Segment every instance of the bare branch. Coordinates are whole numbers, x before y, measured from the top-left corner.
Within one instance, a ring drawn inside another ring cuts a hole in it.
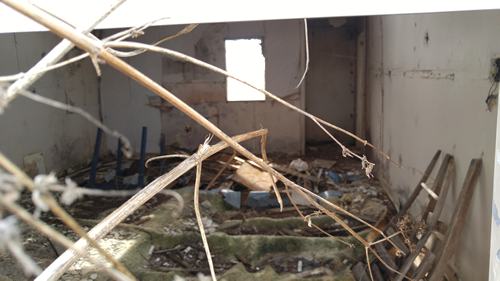
[[[304,31],[305,49],[306,61],[305,68],[303,74],[296,87],[294,88],[299,88],[300,86],[303,82],[305,78],[309,68],[309,47],[308,30],[307,19],[304,19]]]
[[[0,203],[10,212],[28,224],[32,226],[37,230],[43,234],[48,238],[54,240],[68,249],[77,251],[79,250],[73,247],[73,242],[57,231],[53,229],[48,225],[38,219],[33,217],[25,210],[11,201],[6,199],[7,198],[0,197]],[[131,279],[112,268],[107,267],[102,265],[102,262],[97,260],[92,256],[88,256],[88,259],[98,268],[103,267],[103,269],[108,275],[116,280],[123,281],[131,281]],[[78,253],[82,256],[86,256],[88,254],[82,250]],[[0,237],[4,236],[2,234]]]
[[[135,278],[128,270],[125,266],[115,259],[100,246],[95,240],[91,239],[87,233],[83,229],[74,218],[69,215],[57,202],[49,192],[44,192],[39,194],[39,198],[44,204],[48,206],[53,213],[58,217],[72,230],[78,235],[82,237],[115,267],[120,271],[135,281]],[[25,186],[32,192],[35,192],[36,186],[34,182],[22,171],[1,153],[0,154],[0,165],[8,172],[12,174]]]
[[[212,279],[213,281],[217,280],[210,251],[205,231],[199,206],[199,191],[201,178],[202,164],[201,159],[196,166],[196,174],[194,190],[194,206],[195,214],[200,233],[205,251],[210,270]],[[199,151],[208,149],[202,145],[201,145]]]
[[[65,54],[71,50],[74,46],[69,40],[64,39],[24,75],[18,79],[15,83],[11,85],[5,94],[0,100],[4,104],[0,104],[0,108],[4,108],[8,103],[14,99],[18,92],[28,87],[40,78],[44,72],[38,71],[47,67],[59,61]],[[78,31],[83,31],[83,33],[88,33],[98,24],[121,5],[126,0],[118,0],[109,8],[96,20],[78,29]]]

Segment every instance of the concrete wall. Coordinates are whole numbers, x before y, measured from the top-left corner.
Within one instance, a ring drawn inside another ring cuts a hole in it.
[[[350,18],[342,26],[334,27],[327,19],[315,20],[309,20],[310,63],[306,81],[306,110],[311,113],[351,132],[355,131],[354,121],[355,99],[356,55],[358,24],[356,19]],[[306,119],[306,142],[313,143],[331,141],[330,137],[323,132],[312,120]],[[342,142],[352,142],[352,138],[347,137],[343,134],[335,134]]]
[[[91,158],[96,128],[81,117],[77,115],[36,103],[19,96],[5,111],[0,117],[0,150],[8,157],[22,167],[24,155],[42,152],[47,171],[64,168],[87,161]],[[81,107],[98,118],[97,80],[92,65],[87,62],[80,62],[49,73],[33,85],[31,90],[46,97]],[[47,32],[35,32],[31,33],[0,34],[0,75],[8,75],[26,71],[60,41],[57,37]]]
[[[269,150],[293,153],[301,153],[303,146],[304,117],[271,100],[252,102],[226,102],[226,78],[187,63],[183,63],[155,54],[145,54],[128,60],[130,63],[164,86],[230,135],[234,135],[263,127],[270,130],[268,145]],[[294,89],[303,71],[303,31],[302,20],[284,21],[208,24],[198,26],[193,32],[163,44],[163,46],[188,54],[224,69],[225,62],[224,39],[262,38],[263,42],[263,52],[266,59],[266,89],[300,107],[304,107],[304,96],[299,89]],[[148,151],[157,151],[161,132],[165,134],[167,143],[195,149],[203,141],[208,132],[177,110],[113,70],[105,68],[102,85],[104,113],[104,118],[107,123],[125,133],[137,148],[140,141],[140,126],[145,125],[149,126]],[[152,42],[180,30],[181,26],[151,28],[140,40],[144,42]],[[254,143],[248,147],[252,149],[258,148]],[[109,34],[114,31],[109,31],[104,34]]]
[[[488,79],[491,59],[500,54],[500,37],[495,35],[500,25],[500,11],[484,11],[480,12],[451,13],[371,17],[368,23],[368,55],[367,86],[369,131],[370,141],[387,151],[394,160],[406,168],[399,168],[379,161],[377,172],[391,185],[396,196],[404,202],[420,177],[419,171],[424,170],[436,150],[440,149],[455,156],[457,172],[456,185],[451,191],[445,209],[444,218],[448,220],[453,209],[471,158],[482,157],[483,168],[467,219],[456,262],[460,276],[466,281],[487,280],[488,276],[491,206],[493,186],[493,168],[495,148],[496,111],[487,112],[485,101],[491,83]]]

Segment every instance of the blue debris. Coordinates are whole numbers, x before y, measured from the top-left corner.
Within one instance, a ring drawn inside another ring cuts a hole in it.
[[[339,183],[341,182],[343,178],[342,175],[333,171],[326,171],[325,174],[335,183]]]

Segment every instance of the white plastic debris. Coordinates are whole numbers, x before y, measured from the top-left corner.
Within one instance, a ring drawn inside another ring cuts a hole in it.
[[[299,158],[290,162],[289,167],[299,172],[304,172],[308,170],[309,168],[309,167],[308,163]]]

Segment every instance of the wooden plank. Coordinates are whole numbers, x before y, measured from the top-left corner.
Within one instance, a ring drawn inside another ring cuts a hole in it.
[[[433,170],[438,159],[441,154],[441,150],[438,150],[433,157],[430,162],[420,180],[410,196],[399,212],[396,216],[392,217],[388,224],[383,228],[384,232],[390,230],[390,227],[394,226],[399,219],[400,218],[407,213],[410,208],[418,196],[422,189],[421,183],[426,182]],[[409,252],[401,249],[406,255]],[[378,238],[377,234],[373,239],[374,240]],[[407,249],[403,242],[402,244],[406,250]],[[398,239],[392,239],[393,242]]]
[[[428,251],[423,259],[421,263],[416,270],[413,279],[415,280],[419,280],[425,277],[428,272],[432,269],[432,265],[433,265],[436,258],[435,254],[434,254],[430,251]]]
[[[456,207],[453,214],[449,229],[448,229],[446,241],[436,254],[438,258],[437,263],[431,275],[430,281],[440,281],[444,276],[448,266],[449,261],[455,253],[456,250],[460,241],[460,237],[464,227],[466,218],[477,182],[481,171],[482,163],[482,159],[473,159],[470,164]]]
[[[410,252],[410,250],[406,245],[400,235],[398,235],[388,239],[392,242],[402,251],[405,256],[409,254]],[[390,236],[394,234],[395,232],[395,231],[392,226],[386,229],[387,236]]]
[[[427,225],[427,228],[432,231],[435,229],[439,221],[442,211],[444,207],[450,186],[452,186],[455,180],[455,168],[454,159],[451,157],[447,163],[445,179],[439,187],[438,193],[439,197],[437,201],[431,201],[436,203],[435,204],[432,215]]]
[[[415,258],[419,255],[421,251],[425,246],[428,240],[435,228],[437,223],[446,199],[449,188],[453,180],[454,163],[453,159],[451,155],[447,154],[443,160],[438,175],[436,179],[436,183],[435,188],[436,191],[440,191],[438,200],[435,206],[438,206],[429,223],[428,223],[426,232],[422,238],[418,241],[415,249],[405,260],[399,271],[403,274],[399,275],[396,279],[398,281],[402,281],[404,277],[410,270],[414,262]]]
[[[439,196],[439,194],[440,194],[448,167],[448,162],[452,160],[452,156],[448,154],[447,154],[443,160],[438,173],[434,182],[432,190]],[[428,197],[429,199],[429,203],[426,208],[422,216],[422,218],[425,222],[427,219],[429,214],[434,211],[437,201],[436,199],[429,195]]]
[[[433,157],[431,161],[425,171],[421,179],[418,183],[416,187],[414,189],[412,193],[401,209],[399,213],[399,214],[403,215],[406,214],[418,196],[420,192],[422,189],[421,183],[426,182],[428,179],[433,170],[436,163],[442,151],[438,150]]]

